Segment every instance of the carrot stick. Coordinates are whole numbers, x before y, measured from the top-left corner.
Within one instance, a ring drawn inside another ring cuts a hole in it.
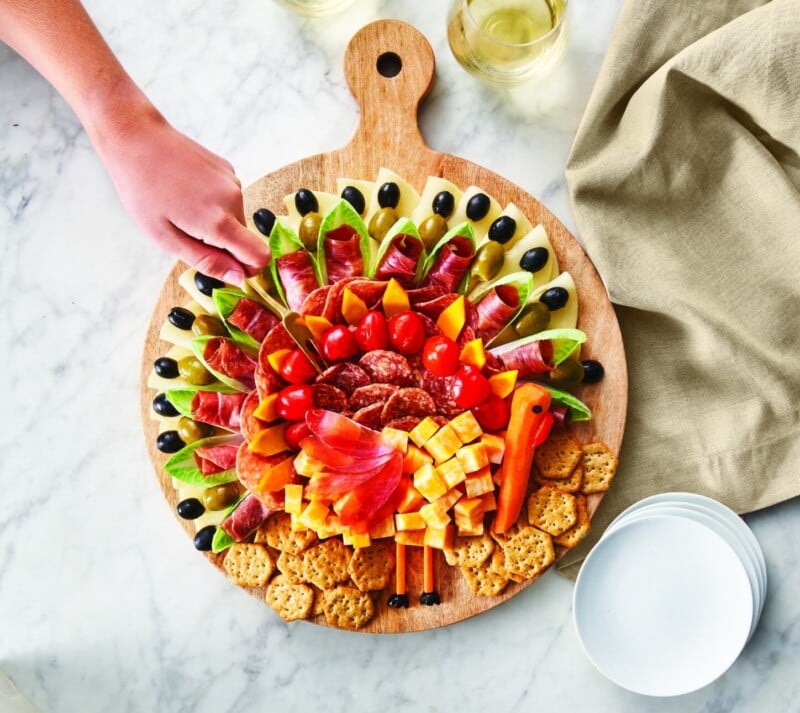
[[[396,542],[395,588],[395,593],[391,595],[387,603],[389,607],[396,608],[407,608],[409,605],[409,599],[407,593],[406,568],[406,545],[398,542]]]
[[[502,534],[512,526],[519,516],[526,495],[535,448],[546,439],[553,421],[549,409],[551,398],[548,392],[535,384],[528,382],[518,387],[513,393],[510,419],[505,441],[505,451],[500,472],[500,485],[497,506],[492,531],[497,534]]]
[[[423,549],[423,592],[420,596],[420,603],[429,606],[440,604],[440,595],[436,592],[435,583],[434,556],[435,552],[435,548],[425,545]]]

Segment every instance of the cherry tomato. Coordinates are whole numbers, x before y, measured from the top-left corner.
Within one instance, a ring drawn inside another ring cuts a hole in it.
[[[311,382],[316,374],[316,370],[305,354],[299,349],[294,349],[281,364],[279,372],[283,379],[291,384],[299,384]]]
[[[312,434],[305,420],[301,420],[290,424],[285,428],[284,439],[287,445],[293,450],[300,451],[300,441]]]
[[[306,384],[289,386],[281,390],[278,394],[276,404],[276,408],[278,415],[288,421],[299,421],[304,419],[306,412],[314,406],[312,387]]]
[[[381,312],[375,311],[369,311],[359,322],[355,330],[354,336],[361,351],[366,352],[374,350],[382,350],[386,349],[388,342],[387,325],[385,316]]]
[[[472,408],[472,412],[483,430],[489,432],[494,432],[501,431],[507,427],[510,419],[510,407],[507,401],[501,398],[495,394],[491,394],[484,402]]]
[[[487,400],[491,393],[491,388],[487,379],[475,365],[464,364],[453,375],[452,392],[455,403],[460,407],[466,409],[475,407]]]
[[[388,337],[389,343],[395,351],[405,355],[417,354],[422,348],[425,340],[425,326],[419,315],[411,311],[406,311],[391,317],[388,321]]]
[[[320,347],[323,356],[327,361],[332,362],[341,361],[354,356],[358,353],[358,344],[353,334],[346,325],[337,325],[328,330],[322,337]]]
[[[422,353],[422,361],[425,368],[432,373],[439,376],[449,376],[454,374],[459,365],[460,350],[455,341],[443,335],[436,335],[427,339],[424,345]]]

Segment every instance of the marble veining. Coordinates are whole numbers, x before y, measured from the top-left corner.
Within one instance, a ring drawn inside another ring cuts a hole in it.
[[[195,553],[163,501],[145,453],[139,421],[138,365],[150,309],[173,260],[144,238],[121,208],[110,182],[73,113],[33,70],[6,48],[0,47],[0,330],[0,394],[0,665],[39,708],[47,713],[408,710],[735,711],[798,711],[800,643],[800,500],[747,517],[764,549],[769,571],[769,592],[761,624],[734,668],[710,687],[676,700],[652,700],[628,693],[605,680],[582,654],[571,620],[572,584],[552,573],[502,607],[447,629],[400,636],[357,635],[303,624],[287,626],[264,605],[239,591]],[[470,159],[508,177],[541,199],[574,231],[562,169],[616,20],[621,0],[573,3],[571,46],[557,73],[530,90],[501,90],[482,86],[460,69],[448,52],[445,31],[445,4],[411,0],[358,0],[345,14],[322,21],[297,17],[269,0],[111,3],[87,0],[86,5],[127,68],[172,123],[233,163],[244,183],[301,157],[344,145],[357,125],[358,111],[344,80],[341,61],[347,41],[360,26],[376,18],[393,17],[415,24],[428,36],[437,58],[437,85],[420,113],[421,130],[431,147]]]

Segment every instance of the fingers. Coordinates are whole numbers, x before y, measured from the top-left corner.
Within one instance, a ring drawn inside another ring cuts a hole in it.
[[[230,284],[242,285],[246,276],[244,268],[235,257],[224,250],[211,246],[196,239],[187,234],[166,220],[155,237],[156,241],[165,249],[173,254],[202,273],[219,279]]]

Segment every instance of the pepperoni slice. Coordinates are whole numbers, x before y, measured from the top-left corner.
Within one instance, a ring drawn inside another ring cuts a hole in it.
[[[330,367],[324,371],[320,375],[317,379],[317,384],[329,384],[340,389],[348,395],[352,394],[355,389],[370,384],[371,380],[368,374],[363,369],[356,365],[348,362],[341,362]]]
[[[385,383],[400,386],[411,386],[414,382],[413,372],[410,363],[404,356],[392,351],[382,350],[375,350],[364,355],[359,361],[359,366],[368,374],[370,382]]]
[[[352,419],[358,423],[368,428],[379,431],[382,427],[381,415],[384,404],[380,403],[375,403],[359,409],[353,414]]]
[[[315,407],[337,412],[340,413],[346,409],[348,404],[347,396],[343,390],[330,384],[322,383],[317,383],[312,385],[313,399]]]
[[[383,408],[381,415],[381,421],[385,425],[392,421],[406,417],[418,417],[418,420],[436,412],[436,404],[433,398],[421,388],[412,387],[410,388],[401,388],[388,399]]]
[[[377,383],[359,387],[353,391],[349,399],[348,404],[349,408],[354,411],[361,409],[374,404],[380,404],[381,406],[398,390],[398,386],[390,384]]]

